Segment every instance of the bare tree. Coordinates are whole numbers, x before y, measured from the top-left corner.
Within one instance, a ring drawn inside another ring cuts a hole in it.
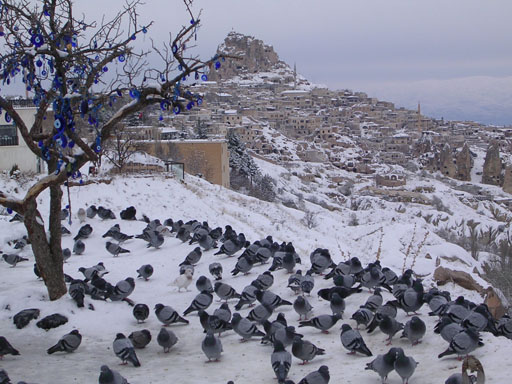
[[[137,9],[143,5],[140,0],[127,0],[122,10],[109,20],[103,18],[101,22],[88,21],[85,15],[78,17],[74,14],[72,0],[2,0],[0,15],[0,40],[0,82],[3,92],[18,79],[23,82],[37,109],[34,123],[28,127],[12,104],[4,97],[0,95],[0,108],[16,126],[29,149],[48,164],[48,175],[33,184],[22,199],[0,192],[0,204],[24,216],[24,221],[39,270],[47,287],[50,300],[57,299],[66,293],[63,271],[60,222],[62,186],[70,177],[80,177],[80,168],[89,161],[97,161],[103,145],[113,134],[115,126],[128,116],[152,104],[159,104],[162,110],[177,114],[201,104],[203,99],[188,85],[190,81],[205,80],[210,68],[218,68],[225,57],[217,56],[204,61],[191,53],[200,23],[199,15],[194,15],[191,8],[192,0],[183,0],[191,19],[159,48],[152,40],[150,49],[137,51],[133,46],[133,41],[148,31],[152,24],[140,24]],[[119,98],[130,94],[131,101],[118,108],[108,120],[102,122],[99,118],[99,110]],[[48,188],[50,192],[50,209],[47,226],[50,234],[47,238],[44,220],[38,208],[37,197]],[[48,130],[42,130],[45,115],[53,116],[53,126]],[[150,50],[158,56],[160,64],[152,66],[147,61]],[[86,132],[89,128],[94,131],[94,138],[88,141]],[[81,128],[81,121],[88,125],[87,129]]]
[[[134,132],[127,129],[125,125],[119,123],[113,130],[111,139],[104,145],[103,152],[104,156],[114,165],[119,173],[123,172],[125,166],[130,159],[138,152],[137,145],[137,136]]]

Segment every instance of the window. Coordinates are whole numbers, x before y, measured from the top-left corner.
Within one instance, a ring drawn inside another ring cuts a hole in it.
[[[16,126],[12,125],[0,125],[0,146],[16,146],[19,144]]]

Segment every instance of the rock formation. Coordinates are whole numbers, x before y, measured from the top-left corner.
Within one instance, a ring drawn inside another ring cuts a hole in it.
[[[470,151],[466,142],[461,151],[457,153],[456,158],[456,165],[457,167],[456,178],[463,181],[471,181],[471,170],[473,163]]]

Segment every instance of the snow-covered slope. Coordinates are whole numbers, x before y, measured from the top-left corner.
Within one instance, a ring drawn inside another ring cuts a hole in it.
[[[110,273],[104,277],[113,284],[129,276],[136,277],[136,270],[143,264],[151,264],[156,271],[149,281],[137,280],[131,300],[148,304],[152,313],[146,323],[137,324],[127,303],[94,301],[86,297],[86,308],[78,308],[68,295],[53,303],[47,300],[45,286],[32,274],[33,258],[29,245],[20,254],[31,259],[12,268],[0,262],[0,332],[20,351],[21,356],[5,356],[0,366],[7,371],[14,382],[21,380],[40,383],[97,383],[100,365],[106,364],[122,373],[132,384],[173,383],[200,383],[225,384],[229,379],[237,383],[276,383],[270,363],[271,347],[262,345],[256,339],[241,344],[237,335],[230,331],[221,337],[224,351],[220,362],[207,364],[200,345],[204,336],[197,315],[189,315],[190,325],[170,325],[180,340],[167,355],[155,341],[161,325],[152,310],[156,303],[170,305],[182,314],[197,293],[193,284],[190,291],[180,293],[168,284],[178,275],[178,265],[193,247],[169,236],[160,249],[146,249],[144,241],[133,239],[123,244],[131,253],[114,258],[105,249],[105,240],[101,236],[116,222],[124,233],[139,234],[145,226],[143,221],[102,220],[96,218],[86,221],[95,228],[90,238],[84,240],[87,249],[83,255],[73,255],[65,265],[65,273],[81,279],[78,268],[91,266],[102,260]],[[160,176],[132,177],[115,177],[111,184],[95,184],[71,188],[73,224],[64,223],[75,236],[80,226],[75,214],[77,209],[95,204],[113,209],[118,218],[121,210],[131,205],[136,206],[138,219],[144,214],[153,219],[207,220],[211,227],[230,225],[238,232],[244,232],[251,242],[271,234],[277,242],[292,241],[303,262],[302,271],[310,267],[309,255],[316,247],[328,248],[336,263],[357,255],[364,264],[373,261],[378,253],[382,264],[399,272],[414,265],[415,272],[423,276],[426,287],[430,287],[437,257],[442,265],[471,272],[480,265],[460,247],[447,243],[432,232],[433,227],[417,214],[440,213],[430,207],[411,203],[403,210],[403,204],[383,201],[376,197],[356,197],[366,200],[366,210],[352,211],[345,207],[330,211],[304,200],[304,207],[316,213],[316,226],[309,228],[304,224],[304,212],[276,203],[266,203],[187,176],[186,184]],[[366,292],[348,298],[344,318],[326,335],[312,328],[298,328],[304,337],[327,351],[304,367],[294,357],[289,377],[296,381],[325,364],[329,366],[332,383],[376,384],[380,382],[378,375],[363,368],[372,358],[347,355],[340,342],[339,331],[342,323],[356,324],[349,317],[370,295]],[[435,318],[426,316],[428,309],[425,305],[420,312],[427,325],[427,335],[421,345],[413,347],[396,336],[394,342],[420,363],[410,383],[439,384],[461,367],[455,358],[436,358],[448,345],[433,330]],[[475,352],[485,369],[490,383],[508,383],[508,354],[512,349],[512,341],[483,333],[484,346]],[[143,367],[122,366],[112,350],[112,343],[117,332],[128,334],[139,329],[149,329],[154,337],[148,347],[136,351]],[[224,266],[224,281],[240,291],[270,265],[256,266],[249,275],[232,277],[229,272],[236,262],[236,257],[214,256],[212,250],[205,252],[195,271],[194,280],[201,275],[209,276],[208,264],[219,260]],[[12,322],[12,316],[24,308],[40,308],[42,317],[57,312],[69,317],[68,324],[46,332],[37,328],[34,321],[19,331]],[[46,350],[64,334],[76,328],[83,334],[82,344],[75,353],[47,355]],[[5,243],[24,234],[22,223],[8,223],[10,216],[0,216],[0,248],[5,253],[15,252]],[[314,307],[314,315],[329,313],[329,304],[316,296],[317,289],[330,286],[331,282],[316,276],[314,294],[308,298]],[[296,296],[285,286],[289,275],[282,270],[275,272],[275,282],[271,290],[292,302]],[[387,352],[382,332],[361,333],[374,355]],[[453,296],[463,294],[469,299],[481,303],[482,297],[454,285],[447,285]],[[4,178],[0,190],[9,193],[22,193],[24,187]],[[280,307],[291,325],[298,326],[298,316],[291,307]],[[444,193],[445,204],[466,207],[448,193]],[[469,215],[470,208],[466,211],[456,212],[448,219],[454,222]],[[41,209],[46,212],[48,207],[47,195],[40,197]],[[70,236],[63,238],[63,246],[72,248],[73,240]],[[355,226],[347,226],[354,213],[361,224]],[[214,295],[214,302],[207,312],[212,313],[220,304]],[[401,379],[393,372],[388,382],[399,383]],[[397,319],[404,322],[409,319],[400,311]],[[440,257],[449,255],[461,259],[453,261]],[[281,171],[267,165],[276,177]],[[295,192],[292,178],[288,188]],[[247,315],[249,309],[241,309],[242,315]],[[475,277],[485,287],[486,282]],[[86,309],[92,303],[95,310]],[[385,300],[393,298],[385,293]],[[280,181],[282,189],[287,183]]]

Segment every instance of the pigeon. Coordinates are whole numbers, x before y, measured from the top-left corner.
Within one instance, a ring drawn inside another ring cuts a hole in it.
[[[118,224],[116,224],[111,227],[110,227],[108,231],[102,235],[103,238],[110,237],[112,237],[114,233],[116,233],[120,232],[120,225]]]
[[[68,322],[68,318],[60,314],[56,313],[45,317],[37,322],[36,325],[38,328],[42,328],[46,331],[50,330],[48,329],[56,328]]]
[[[426,326],[424,322],[417,316],[413,316],[405,325],[401,338],[405,337],[410,341],[413,346],[419,344],[426,332]]]
[[[447,380],[446,380],[444,384],[463,384],[463,380],[462,375],[461,373],[455,373],[451,375],[450,376]],[[470,384],[473,382],[469,381],[469,382],[465,384]]]
[[[187,291],[188,291],[188,287],[192,282],[193,277],[192,274],[192,270],[188,269],[183,273],[185,274],[180,275],[172,282],[169,284],[172,286],[178,287],[178,293],[183,288]]]
[[[394,369],[402,379],[403,384],[408,384],[409,379],[413,374],[418,364],[413,357],[409,357],[405,355],[402,348],[397,348],[396,359],[394,363]]]
[[[342,316],[344,312],[346,304],[345,305],[345,300],[336,292],[334,292],[331,296],[330,303],[330,307],[333,314],[339,314]]]
[[[62,250],[62,254],[63,262],[66,262],[71,256],[71,250],[69,248],[65,248]]]
[[[368,333],[370,333],[378,327],[383,317],[383,316],[387,316],[395,318],[397,314],[397,306],[398,304],[396,300],[392,300],[394,301],[389,301],[375,311],[375,314],[367,328]]]
[[[164,353],[168,353],[171,347],[175,345],[178,341],[177,337],[173,331],[162,327],[157,337],[157,343],[164,349]]]
[[[112,210],[104,208],[105,207],[99,206],[97,209],[97,213],[99,217],[103,220],[112,219],[116,219],[116,217]]]
[[[112,370],[106,365],[102,365],[100,369],[99,384],[129,384],[128,382],[118,371]]]
[[[259,302],[273,309],[275,309],[280,306],[287,305],[292,305],[292,303],[288,301],[283,299],[279,296],[275,294],[270,291],[264,291],[258,290],[254,293],[256,293],[256,297]]]
[[[114,231],[111,233],[111,237],[119,243],[117,244],[120,244],[124,242],[133,238],[135,236],[131,235],[128,235],[120,231]]]
[[[342,324],[342,331],[340,337],[342,344],[349,352],[351,354],[358,352],[367,356],[372,356],[372,352],[368,348],[365,343],[362,337],[358,331],[353,329],[350,325],[346,324]]]
[[[304,320],[307,320],[307,316],[308,314],[313,308],[310,303],[309,303],[305,297],[299,295],[294,302],[293,305],[294,310],[299,314],[299,320],[302,320],[302,316],[304,316]]]
[[[240,294],[237,293],[233,287],[228,284],[220,282],[216,282],[214,286],[214,290],[218,297],[222,300],[228,301],[230,299],[237,298],[241,298]]]
[[[182,228],[181,226],[177,232],[177,233],[176,237],[182,241],[182,242],[186,242],[190,240],[191,232],[190,234],[190,229],[183,225]]]
[[[91,205],[91,206],[87,208],[86,212],[86,216],[91,219],[95,217],[97,213],[97,209],[95,205]]]
[[[132,310],[133,315],[137,321],[137,323],[143,323],[149,316],[149,308],[146,304],[140,303],[139,303],[134,306],[133,311]]]
[[[231,310],[229,309],[229,305],[226,303],[222,303],[221,306],[214,311],[213,315],[216,316],[223,321],[227,323],[229,323],[231,319]]]
[[[4,369],[0,369],[0,384],[11,384],[10,378],[9,377],[7,373]]]
[[[337,286],[348,288],[352,288],[356,282],[356,277],[352,275],[338,275],[333,278],[333,283]]]
[[[213,360],[214,361],[219,361],[220,356],[223,351],[222,344],[219,338],[215,337],[211,331],[209,331],[203,341],[201,347],[203,352],[207,357],[209,362]]]
[[[248,305],[250,307],[254,305],[253,303],[256,301],[256,293],[258,290],[253,280],[250,285],[246,286],[242,291],[240,295],[241,296],[238,302],[235,306],[235,310],[240,310],[244,305]]]
[[[281,261],[281,267],[287,271],[287,273],[293,273],[296,265],[296,259],[294,253],[288,252],[286,252]]]
[[[37,268],[37,263],[34,263],[33,271],[36,276],[38,280],[41,279],[41,275],[38,266]]]
[[[312,273],[322,274],[329,267],[333,266],[333,262],[330,254],[328,250],[319,248],[314,251],[310,254],[311,267],[309,271]]]
[[[80,228],[77,234],[77,235],[72,239],[76,241],[80,239],[85,239],[89,237],[93,230],[92,226],[88,224],[86,224]]]
[[[288,278],[288,288],[290,288],[295,294],[299,294],[301,292],[301,288],[300,284],[303,278],[301,270],[298,270]]]
[[[252,268],[253,267],[253,263],[252,259],[248,256],[241,255],[238,259],[236,264],[234,268],[231,272],[233,276],[237,275],[238,273],[242,273],[246,276]]]
[[[24,222],[24,216],[19,214],[20,213],[16,213],[9,221],[9,222],[13,222],[17,221],[20,222]]]
[[[160,303],[155,305],[155,313],[159,321],[163,323],[165,326],[176,323],[182,323],[189,324],[189,321],[180,316],[177,311],[176,311],[170,306],[166,306]]]
[[[465,329],[459,324],[454,322],[447,316],[443,316],[434,328],[434,333],[439,333],[446,342],[450,343],[454,336]]]
[[[266,334],[257,329],[256,325],[251,321],[246,318],[242,318],[239,313],[234,313],[231,322],[233,329],[236,333],[242,337],[242,341],[246,341],[253,337],[259,336],[263,337]]]
[[[65,208],[61,210],[60,214],[60,218],[61,220],[65,220],[69,215],[69,210],[66,208]]]
[[[164,243],[164,236],[157,231],[153,230],[152,232],[151,230],[146,232],[147,234],[147,238],[145,239],[147,242],[147,248],[153,247],[157,249]]]
[[[509,339],[512,339],[512,320],[508,315],[504,315],[499,321],[498,326],[498,334],[503,336]]]
[[[387,353],[382,355],[378,355],[374,360],[366,364],[365,370],[372,370],[379,374],[381,378],[382,383],[385,383],[390,372],[394,370],[394,364],[396,360],[397,356],[397,348],[391,348]]]
[[[495,322],[486,305],[484,304],[480,304],[472,310],[460,324],[465,328],[470,328],[478,332],[485,331],[489,331],[495,335],[499,334],[498,333]]]
[[[424,298],[423,300],[424,293],[424,289],[421,280],[414,280],[412,288],[407,288],[401,296],[397,298],[397,300],[401,308],[408,314],[413,311],[416,315],[416,311],[420,309],[424,303]]]
[[[71,235],[71,233],[66,227],[62,225],[61,228],[61,235],[64,236]],[[15,249],[17,249],[18,243],[16,243]]]
[[[453,322],[460,323],[468,316],[471,311],[465,304],[464,296],[459,296],[454,303],[449,305],[444,314],[450,318]]]
[[[118,333],[113,343],[113,350],[117,357],[118,357],[122,360],[123,364],[130,362],[135,367],[140,367],[141,365],[138,359],[135,351],[132,342],[121,333]]]
[[[199,262],[202,256],[202,252],[200,247],[195,247],[192,251],[188,253],[185,259],[180,265],[180,266],[184,264],[195,265]]]
[[[0,359],[2,359],[5,355],[9,354],[14,355],[18,355],[20,354],[7,340],[4,336],[0,336]]]
[[[85,249],[85,244],[80,240],[78,240],[74,243],[73,248],[73,253],[78,255],[82,255],[84,253]]]
[[[374,291],[373,295],[372,295],[367,299],[365,304],[363,305],[367,308],[374,312],[383,304],[383,300],[380,288],[375,288]]]
[[[192,275],[194,274],[195,270],[194,266],[190,264],[186,263],[182,263],[179,267],[179,274],[182,275],[184,274],[186,270],[190,270]]]
[[[459,356],[467,355],[475,350],[479,345],[480,340],[477,332],[472,329],[466,329],[453,336],[448,348],[445,351],[438,355],[438,359],[451,354],[456,354]]]
[[[304,336],[295,332],[295,327],[293,326],[285,326],[287,327],[277,329],[274,333],[272,338],[271,339],[271,340],[274,344],[277,340],[278,341],[282,342],[285,347],[291,345],[296,337],[301,338]]]
[[[146,281],[152,276],[153,272],[154,271],[152,266],[150,264],[146,264],[144,265],[143,265],[137,270],[138,276],[136,277],[141,278],[142,278]]]
[[[220,280],[222,279],[222,275],[223,269],[221,264],[217,262],[216,262],[209,264],[209,271],[211,275],[216,279],[214,280]]]
[[[136,211],[135,207],[131,206],[120,212],[120,218],[123,220],[136,220]]]
[[[32,319],[36,319],[39,317],[40,311],[39,309],[32,308],[30,309],[25,309],[17,313],[13,318],[13,322],[16,326],[17,329],[21,329],[28,325]]]
[[[398,278],[397,274],[394,271],[387,267],[383,267],[381,271],[383,274],[384,275],[386,284],[390,286],[394,285],[397,282]]]
[[[265,272],[259,275],[258,276],[254,281],[256,285],[259,289],[263,291],[267,290],[273,285],[274,279],[273,274],[269,271],[265,271]]]
[[[15,267],[19,262],[28,261],[28,259],[17,255],[15,254],[3,254],[2,257],[6,263],[7,262],[11,267]]]
[[[318,370],[310,373],[300,381],[299,380],[298,384],[328,384],[330,379],[330,376],[329,371],[327,366],[323,365],[318,369]]]
[[[144,330],[136,331],[132,332],[128,337],[131,342],[136,349],[142,349],[146,347],[150,342],[152,338],[150,331],[146,329],[142,329]]]
[[[206,291],[202,291],[197,295],[196,296],[190,305],[184,312],[184,316],[185,316],[192,312],[207,309],[211,304],[213,300],[213,295],[210,293]]]
[[[272,315],[273,309],[263,304],[260,304],[252,309],[247,316],[247,319],[251,320],[259,323],[262,324]]]
[[[199,238],[198,242],[199,246],[205,251],[207,251],[213,248],[217,248],[217,242],[208,234],[204,234]]]
[[[69,294],[76,303],[78,308],[83,308],[84,306],[85,288],[84,282],[81,280],[73,280],[69,286],[68,291]]]
[[[122,253],[129,253],[131,252],[127,249],[123,248],[117,244],[107,241],[105,245],[106,250],[115,257],[117,257]]]
[[[217,252],[213,255],[218,255],[225,254],[228,256],[232,256],[240,250],[243,246],[242,240],[237,237],[227,239],[221,246],[218,252]]]
[[[50,347],[47,351],[48,354],[52,354],[56,352],[69,352],[67,353],[74,352],[80,345],[82,340],[82,336],[79,331],[75,329],[70,332],[62,337],[54,346]]]
[[[300,281],[300,290],[304,293],[308,293],[306,294],[311,295],[311,292],[315,286],[315,280],[311,274],[311,271],[307,271]]]
[[[80,223],[82,223],[86,221],[86,212],[84,208],[79,208],[77,212],[77,218],[78,218]]]
[[[334,315],[322,315],[315,317],[310,320],[300,322],[299,327],[311,326],[316,328],[320,330],[324,333],[328,333],[328,330],[335,325],[337,321],[341,319],[341,314],[336,314]]]
[[[200,322],[205,332],[211,331],[213,333],[219,333],[220,337],[221,333],[232,329],[232,325],[214,315],[209,315],[206,311],[200,310],[198,313],[200,320]]]
[[[284,383],[288,375],[291,365],[291,354],[286,350],[281,342],[277,341],[274,345],[274,350],[271,356],[271,364],[279,384]]]
[[[379,329],[384,333],[389,336],[386,340],[387,341],[388,341],[387,345],[390,345],[392,342],[392,338],[396,333],[404,328],[404,325],[392,317],[388,316],[389,315],[384,315],[379,323]]]
[[[353,288],[348,288],[336,286],[335,287],[329,288],[321,289],[317,291],[318,296],[325,300],[331,301],[330,300],[330,299],[333,293],[336,292],[344,299],[353,294],[358,293],[362,291],[362,288],[355,287]]]
[[[210,279],[203,275],[201,276],[200,276],[196,282],[196,287],[200,293],[202,291],[207,291],[211,293],[213,293],[214,292],[212,283],[211,283]]]
[[[302,361],[303,365],[314,359],[318,355],[325,355],[325,350],[316,346],[312,343],[310,341],[304,340],[300,337],[296,337],[293,339],[292,350],[292,354],[297,358]]]
[[[132,293],[135,287],[135,282],[133,278],[129,277],[125,279],[118,282],[115,286],[112,293],[108,297],[113,301],[121,301],[126,300],[128,296]]]

